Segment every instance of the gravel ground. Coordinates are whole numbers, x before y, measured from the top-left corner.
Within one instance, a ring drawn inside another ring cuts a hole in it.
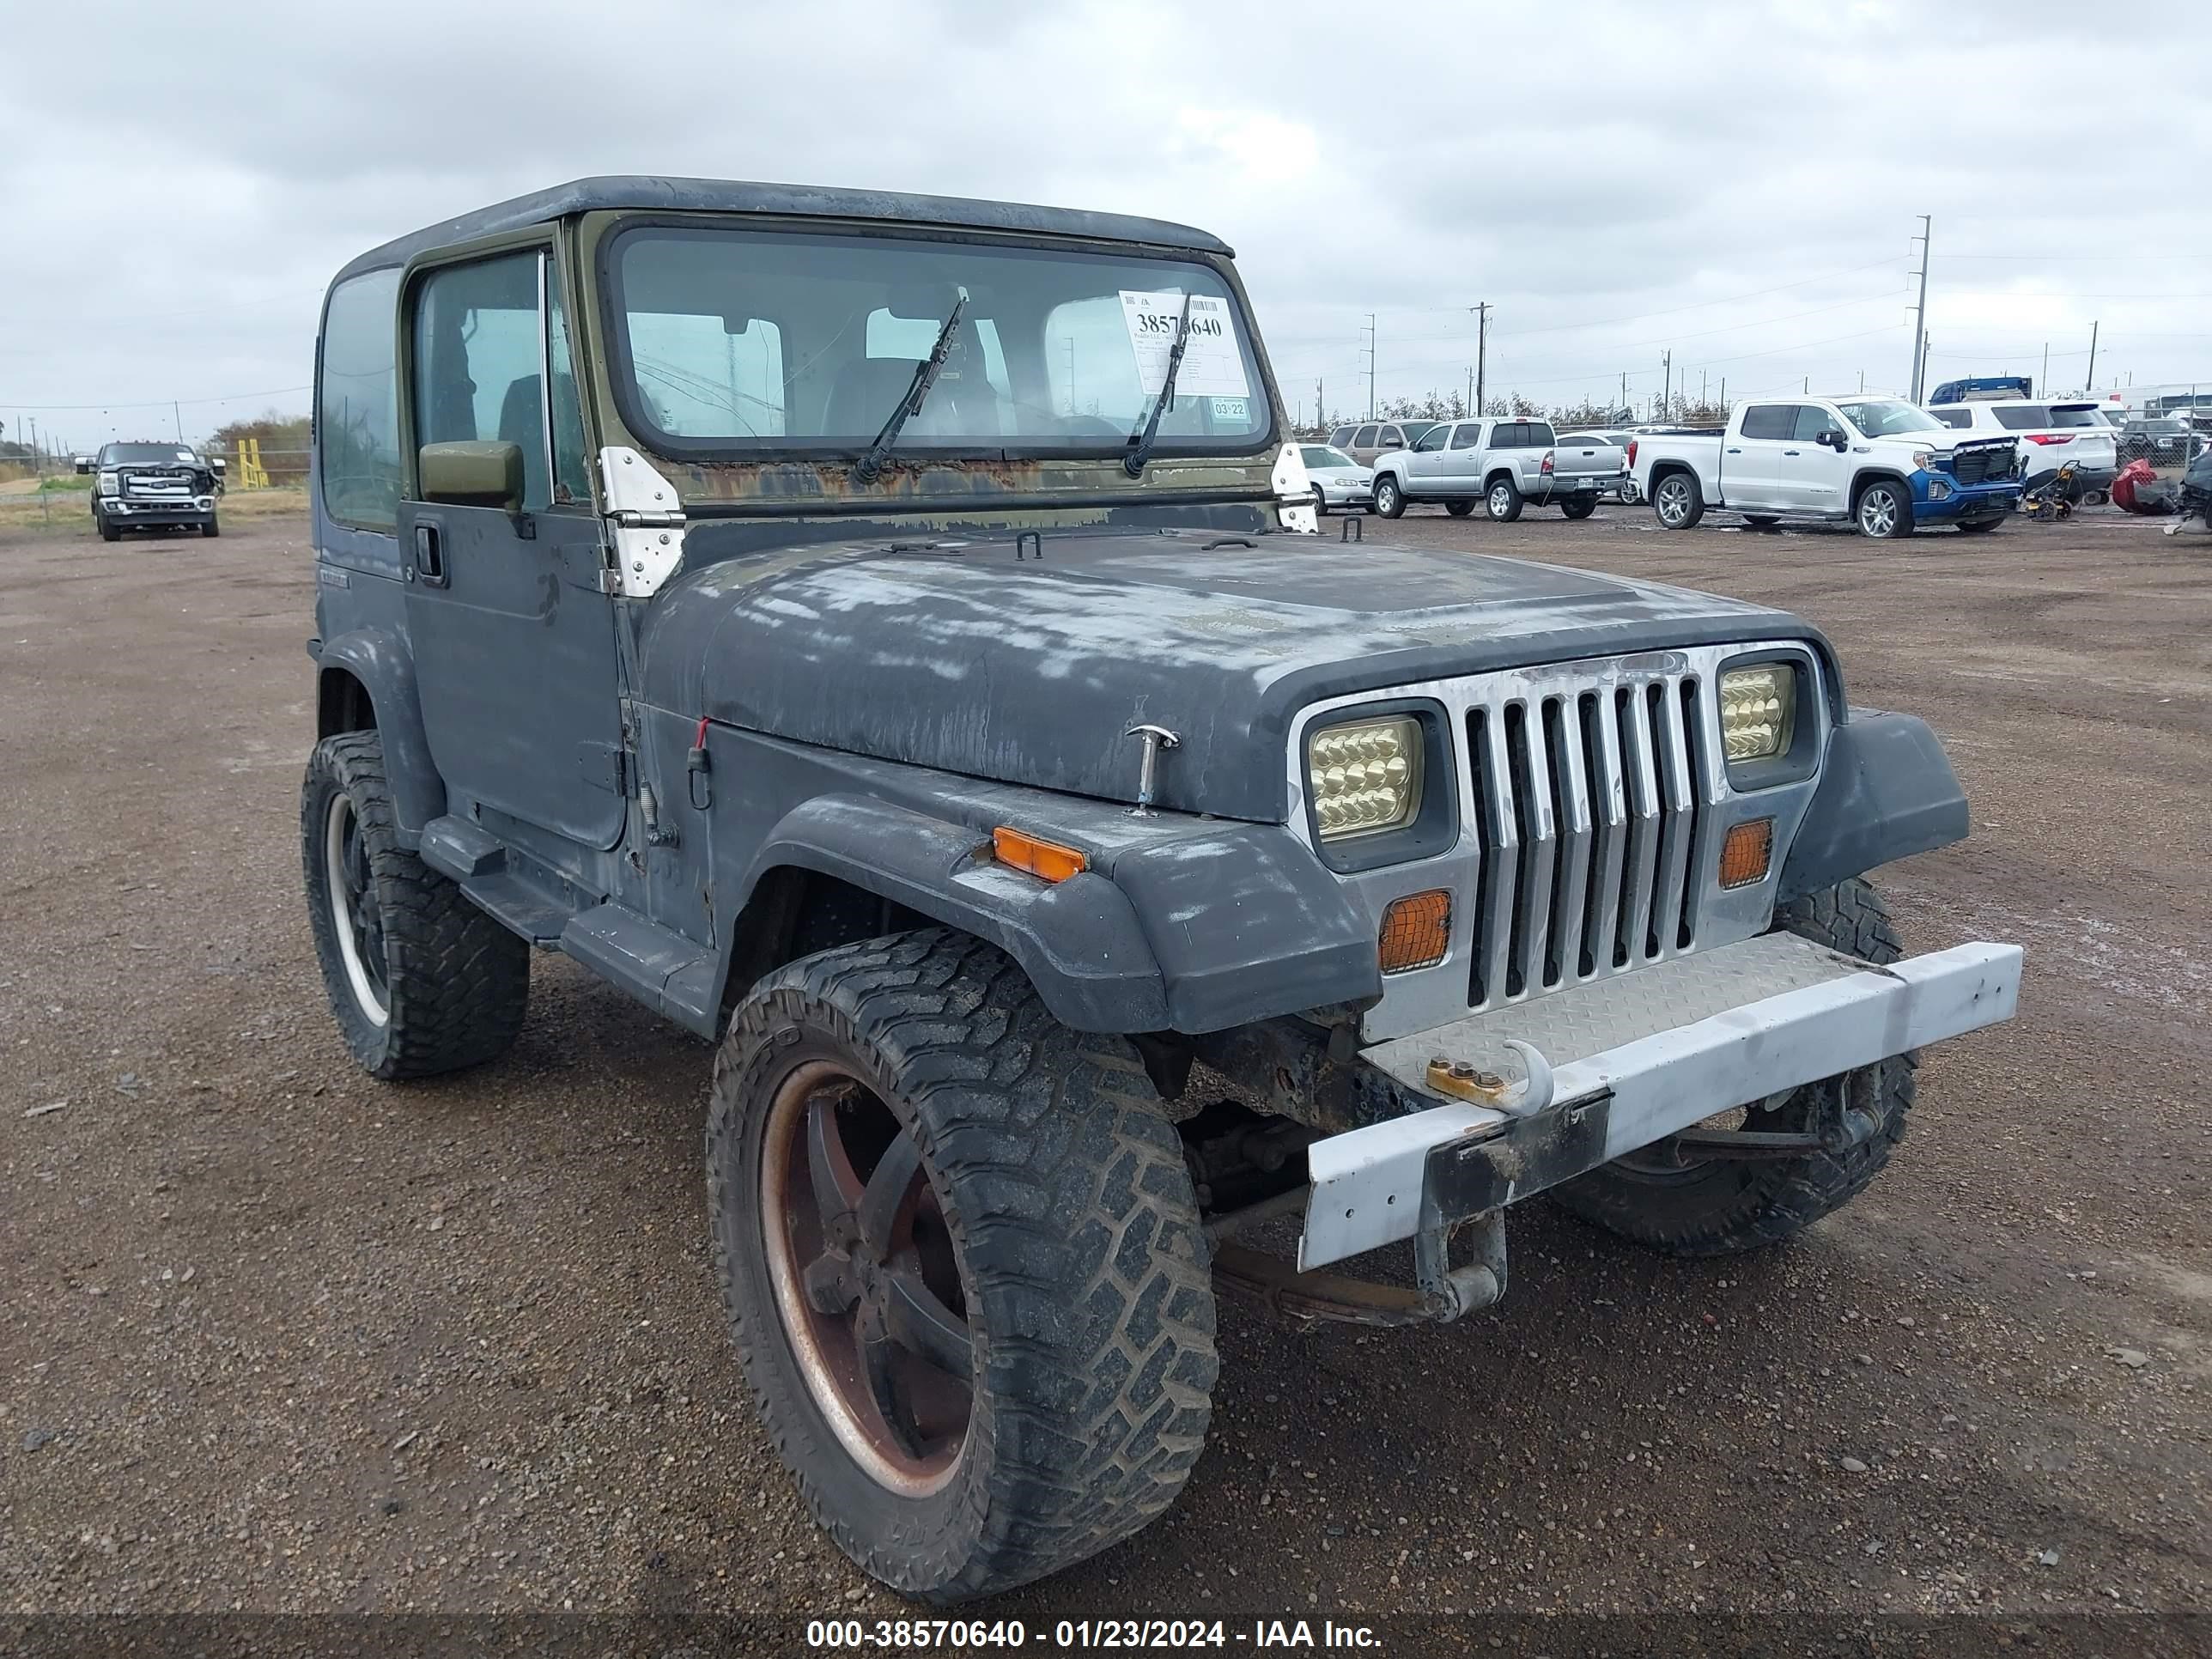
[[[1657,1261],[1533,1203],[1515,1217],[1512,1286],[1500,1309],[1441,1331],[1300,1334],[1225,1304],[1213,1443],[1176,1511],[1129,1546],[989,1609],[1039,1622],[1125,1610],[1374,1617],[1412,1611],[2175,1612],[2208,1605],[2212,1289],[2202,1076],[2212,1057],[2212,544],[2112,516],[1880,547],[1840,533],[1656,532],[1645,512],[1612,507],[1582,526],[1537,511],[1514,527],[1418,514],[1370,532],[1672,580],[1795,607],[1838,641],[1856,702],[1922,712],[1942,733],[1974,800],[1974,838],[1884,878],[1914,949],[1990,936],[2029,947],[2021,1018],[1934,1052],[1900,1157],[1859,1203],[1784,1250],[1711,1264]],[[752,1419],[707,1267],[700,1147],[708,1050],[559,958],[539,957],[529,1024],[507,1061],[428,1086],[380,1087],[350,1069],[323,1001],[300,902],[295,795],[313,720],[306,526],[278,518],[202,543],[0,532],[0,1155],[6,1317],[0,1321],[0,1609],[900,1614],[816,1533]]]

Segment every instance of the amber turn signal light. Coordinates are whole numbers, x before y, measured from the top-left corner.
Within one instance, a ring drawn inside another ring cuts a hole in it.
[[[1771,861],[1773,822],[1770,817],[1738,823],[1730,828],[1724,840],[1720,860],[1719,878],[1723,889],[1732,889],[1756,884],[1765,878]]]
[[[1451,915],[1451,898],[1448,890],[1433,890],[1397,898],[1385,910],[1379,933],[1380,968],[1386,975],[1432,966],[1443,960],[1448,951]]]
[[[993,832],[994,852],[998,861],[1051,883],[1061,882],[1087,869],[1087,858],[1084,852],[1030,836],[1006,826],[999,826]]]

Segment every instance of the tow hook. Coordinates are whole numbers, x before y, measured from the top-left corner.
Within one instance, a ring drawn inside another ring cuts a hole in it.
[[[1506,1039],[1504,1046],[1520,1055],[1527,1071],[1518,1081],[1496,1071],[1480,1068],[1471,1061],[1439,1055],[1428,1060],[1425,1081],[1433,1091],[1522,1117],[1542,1111],[1552,1103],[1554,1084],[1553,1068],[1543,1054],[1532,1045],[1518,1039]]]

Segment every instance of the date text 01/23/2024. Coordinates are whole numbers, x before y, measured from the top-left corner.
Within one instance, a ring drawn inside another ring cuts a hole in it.
[[[1370,1627],[1303,1620],[1255,1620],[1247,1629],[1224,1620],[1145,1619],[1062,1620],[1049,1632],[1036,1631],[1036,1645],[1058,1650],[1170,1650],[1243,1646],[1257,1650],[1380,1650],[1382,1638]],[[1027,1647],[1033,1635],[1020,1620],[920,1619],[871,1621],[856,1619],[809,1620],[806,1644],[811,1649],[860,1650],[963,1650]]]

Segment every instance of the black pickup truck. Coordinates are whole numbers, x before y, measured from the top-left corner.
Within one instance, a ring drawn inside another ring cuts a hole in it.
[[[214,468],[190,446],[157,441],[109,442],[100,450],[93,465],[95,477],[90,503],[94,526],[105,541],[118,542],[127,530],[194,528],[208,538],[220,535],[216,503],[218,483]]]

